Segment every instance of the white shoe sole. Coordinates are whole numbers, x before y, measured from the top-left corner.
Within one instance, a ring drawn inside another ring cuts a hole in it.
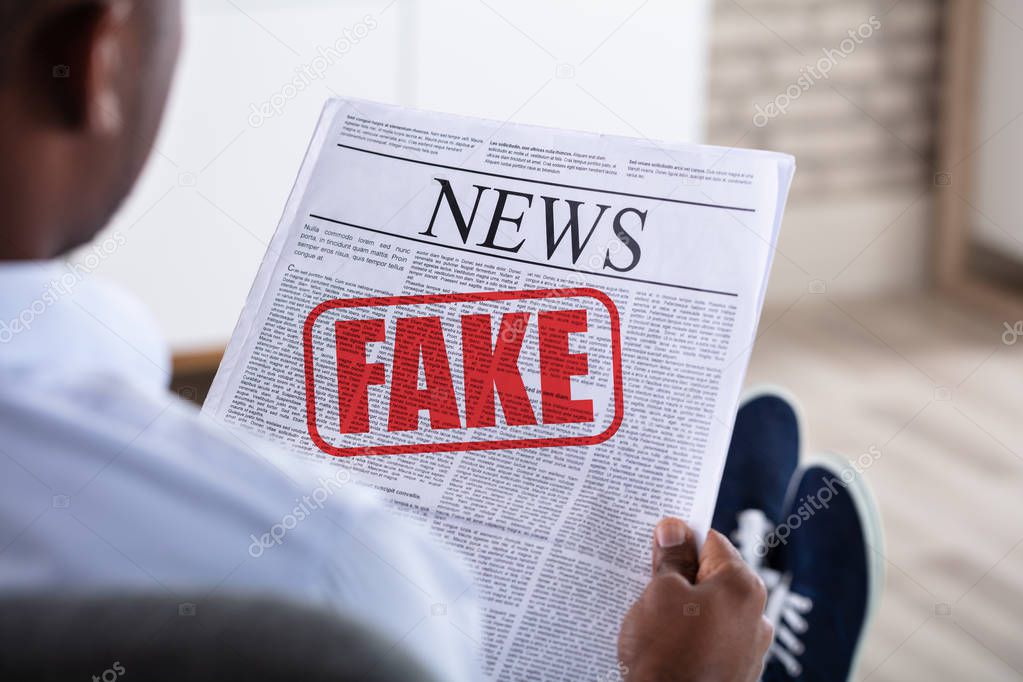
[[[795,490],[803,470],[811,466],[819,466],[829,471],[844,483],[849,492],[862,524],[865,546],[867,550],[868,589],[866,609],[859,639],[852,656],[848,679],[853,679],[858,669],[865,637],[878,609],[886,578],[886,561],[884,553],[884,535],[879,510],[874,497],[862,474],[846,459],[834,453],[820,453],[809,457],[804,465],[795,474],[787,496],[786,509],[791,508],[794,501]],[[851,473],[851,477],[842,475],[847,471]]]

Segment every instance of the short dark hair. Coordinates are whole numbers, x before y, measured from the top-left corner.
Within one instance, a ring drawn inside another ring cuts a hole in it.
[[[43,14],[48,10],[61,4],[67,0],[0,0],[0,77],[6,75],[7,67],[13,55],[15,50],[22,47],[21,39],[26,27],[30,25],[35,18]]]
[[[7,45],[9,40],[19,34],[30,20],[44,10],[59,4],[59,0],[0,0],[0,37],[3,41],[2,45]]]
[[[0,82],[7,76],[8,66],[18,51],[26,47],[23,39],[27,30],[48,13],[63,9],[67,11],[67,19],[73,20],[75,8],[86,11],[93,9],[101,5],[104,0],[0,0]],[[134,0],[133,7],[138,10],[155,10],[159,4],[159,0]],[[156,12],[148,12],[144,14],[156,16]],[[58,67],[61,65],[53,64],[47,66]]]

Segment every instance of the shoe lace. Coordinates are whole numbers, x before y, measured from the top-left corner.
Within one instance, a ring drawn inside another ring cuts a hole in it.
[[[798,658],[806,649],[800,637],[809,628],[805,615],[813,608],[812,600],[791,590],[791,576],[765,566],[767,540],[775,528],[761,510],[749,509],[738,514],[738,525],[732,539],[743,558],[757,573],[763,581],[768,592],[765,616],[774,628],[775,638],[770,647],[766,661],[775,658],[780,662],[790,676],[795,677],[801,674],[802,668]]]

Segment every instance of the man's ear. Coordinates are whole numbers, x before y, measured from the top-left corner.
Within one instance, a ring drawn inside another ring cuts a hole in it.
[[[132,10],[132,0],[71,0],[41,17],[33,32],[29,77],[46,85],[39,87],[28,86],[40,95],[34,104],[46,122],[79,133],[103,135],[112,135],[121,131],[123,100],[126,94],[128,66],[125,62],[130,34],[129,16]]]

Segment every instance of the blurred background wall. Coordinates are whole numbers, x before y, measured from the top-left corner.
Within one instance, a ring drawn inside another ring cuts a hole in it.
[[[709,52],[709,94],[706,140],[714,144],[783,150],[796,155],[798,166],[768,295],[773,302],[791,302],[813,287],[838,296],[874,296],[922,289],[928,281],[929,231],[940,66],[943,1],[932,0],[715,0]]]
[[[190,0],[183,60],[164,131],[139,189],[111,227],[126,243],[102,262],[100,272],[126,284],[151,305],[177,350],[218,347],[226,341],[278,218],[324,99],[344,95],[490,118],[644,137],[774,149],[795,154],[799,165],[769,292],[769,302],[790,303],[813,290],[847,298],[917,291],[927,286],[942,0],[655,0],[582,2],[415,0],[296,0],[285,5],[267,0]]]
[[[703,138],[710,0],[643,0],[626,3],[609,0],[502,0],[292,0],[192,0],[187,3],[184,53],[163,131],[139,187],[106,233],[124,243],[102,261],[97,271],[128,286],[153,309],[176,351],[221,347],[226,343],[282,210],[324,101],[333,96],[357,97],[472,116],[658,139],[697,141]]]

